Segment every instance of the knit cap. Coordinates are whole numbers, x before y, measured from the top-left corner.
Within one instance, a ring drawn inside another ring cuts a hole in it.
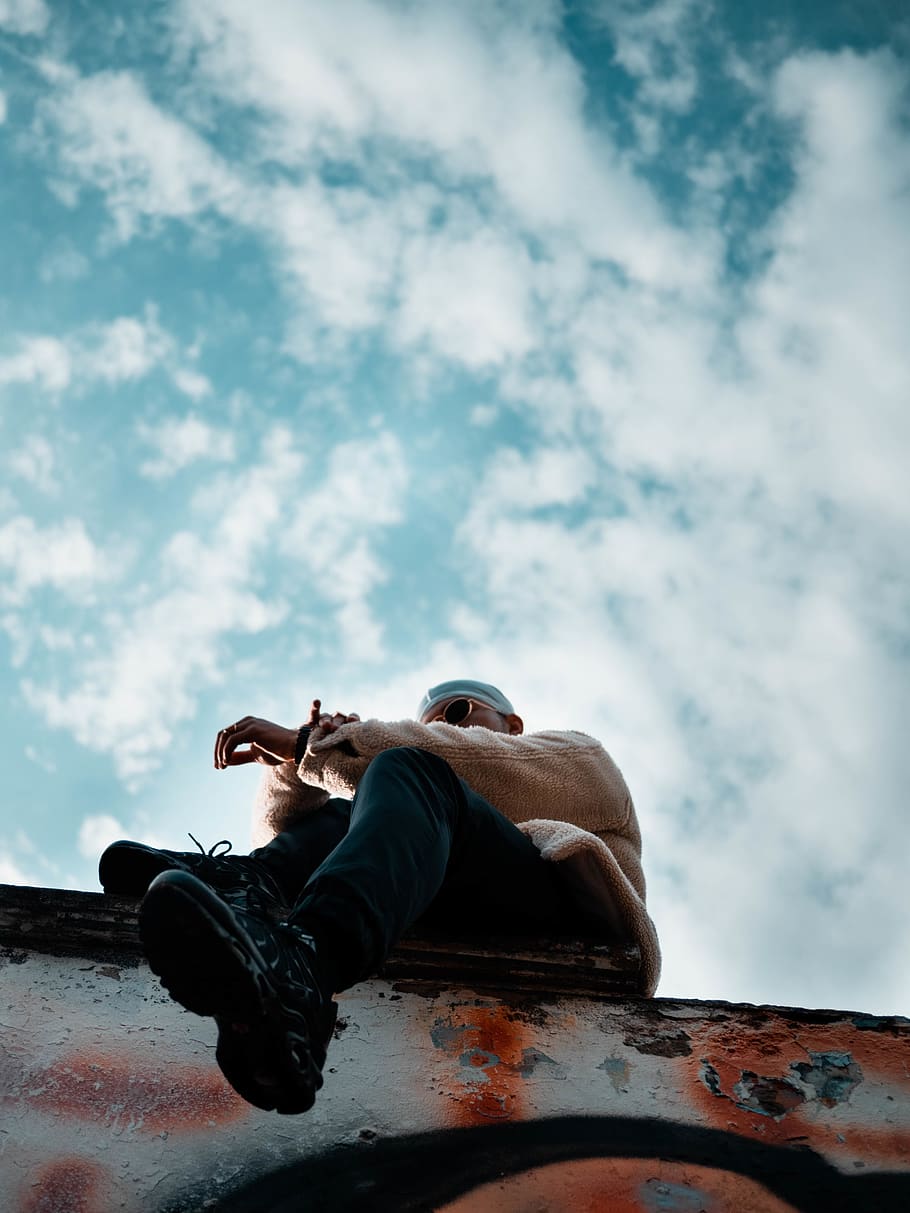
[[[461,697],[477,700],[506,715],[513,714],[515,710],[512,704],[498,688],[483,682],[464,679],[457,679],[445,682],[430,688],[424,695],[417,712],[417,719],[422,719],[426,712],[440,702]]]

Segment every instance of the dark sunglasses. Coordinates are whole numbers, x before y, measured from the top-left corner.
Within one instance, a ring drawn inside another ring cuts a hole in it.
[[[466,698],[459,698],[450,702],[440,714],[432,718],[428,723],[440,721],[455,725],[459,724],[466,720],[476,708],[493,710],[486,704]]]

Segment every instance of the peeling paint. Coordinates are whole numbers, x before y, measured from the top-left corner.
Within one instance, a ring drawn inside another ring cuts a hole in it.
[[[720,1079],[717,1071],[704,1057],[701,1062],[700,1078],[710,1092],[717,1097],[723,1097],[723,1092],[720,1086]]]
[[[750,1071],[743,1071],[740,1080],[733,1086],[733,1094],[737,1106],[742,1109],[756,1112],[761,1115],[776,1118],[782,1117],[804,1102],[806,1097],[802,1090],[797,1084],[786,1078],[781,1079],[758,1075]]]
[[[630,1080],[630,1066],[628,1061],[615,1057],[607,1057],[596,1068],[606,1072],[615,1091],[620,1094],[627,1092],[627,1085]]]
[[[638,1193],[642,1207],[650,1213],[703,1213],[713,1202],[710,1196],[703,1191],[687,1184],[671,1183],[653,1178],[648,1178],[640,1187]]]
[[[641,1036],[628,1034],[624,1037],[624,1044],[645,1055],[664,1057],[668,1058],[690,1056],[692,1052],[691,1042],[687,1033],[681,1029],[673,1031],[650,1034]]]
[[[825,1052],[819,1053],[809,1052],[810,1062],[791,1063],[791,1067],[799,1076],[802,1082],[812,1087],[818,1100],[827,1107],[833,1107],[843,1101],[848,1100],[852,1092],[863,1080],[862,1070],[852,1059],[849,1053],[837,1052]]]
[[[533,1075],[561,1081],[566,1078],[566,1070],[564,1066],[536,1048],[524,1048],[522,1055],[522,1059],[517,1069],[522,1078],[526,1079]]]

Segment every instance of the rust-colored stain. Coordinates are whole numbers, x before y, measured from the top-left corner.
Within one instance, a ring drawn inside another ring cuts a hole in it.
[[[63,1157],[43,1166],[29,1179],[20,1208],[22,1213],[107,1213],[105,1192],[109,1173],[99,1163],[80,1157]]]
[[[236,1121],[248,1114],[250,1108],[229,1086],[214,1067],[175,1065],[153,1070],[146,1067],[134,1056],[121,1057],[83,1052],[63,1057],[44,1070],[31,1075],[25,1097],[32,1106],[58,1117],[100,1122],[111,1127],[132,1128],[151,1133],[186,1133]]]
[[[576,1160],[537,1168],[480,1187],[442,1207],[441,1213],[527,1213],[531,1210],[545,1210],[549,1213],[731,1213],[793,1213],[793,1206],[777,1197],[754,1180],[712,1167],[633,1158]]]
[[[454,1123],[473,1124],[521,1117],[524,1112],[522,1086],[529,1067],[524,1047],[529,1038],[529,1028],[504,1005],[454,1007],[447,1017],[437,1019],[430,1030],[434,1046],[459,1063],[459,1089],[447,1092],[454,1100]]]
[[[807,1026],[783,1021],[754,1031],[744,1030],[741,1022],[711,1026],[693,1038],[693,1056],[685,1060],[694,1105],[704,1123],[776,1144],[799,1141],[832,1158],[858,1155],[871,1164],[906,1167],[910,1154],[910,1128],[904,1111],[910,1090],[899,1042],[888,1036],[860,1031],[845,1023]],[[853,1096],[875,1082],[874,1113],[855,1111]],[[897,1124],[883,1123],[890,1108]],[[826,1115],[836,1109],[836,1118]]]

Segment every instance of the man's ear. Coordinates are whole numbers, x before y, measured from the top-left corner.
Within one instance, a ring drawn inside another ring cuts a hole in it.
[[[517,715],[513,713],[505,716],[509,734],[514,735],[519,735],[523,733],[524,727],[522,719]]]

